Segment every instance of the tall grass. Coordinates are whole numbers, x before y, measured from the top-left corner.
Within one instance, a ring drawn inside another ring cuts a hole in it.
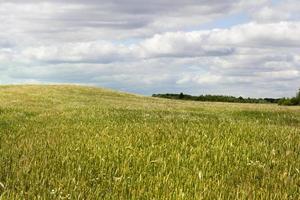
[[[274,105],[262,105],[188,102],[149,98],[88,87],[68,86],[1,86],[0,91],[0,199],[300,199],[300,107],[282,107]]]

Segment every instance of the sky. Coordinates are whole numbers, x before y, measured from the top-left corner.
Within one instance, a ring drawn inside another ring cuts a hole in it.
[[[217,94],[250,97],[289,97],[294,95],[300,86],[300,0],[294,0],[167,0],[51,0],[0,0],[0,84],[77,84],[99,86],[138,94],[149,95],[156,93],[177,93],[182,92],[195,95],[206,94]]]

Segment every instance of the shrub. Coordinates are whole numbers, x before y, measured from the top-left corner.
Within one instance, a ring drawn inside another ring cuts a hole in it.
[[[292,105],[291,100],[292,99],[287,98],[283,98],[279,100],[278,104],[281,105],[289,106]]]

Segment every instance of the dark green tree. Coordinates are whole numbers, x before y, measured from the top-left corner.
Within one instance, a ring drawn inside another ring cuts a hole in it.
[[[179,96],[179,99],[183,99],[184,98],[184,94],[181,92]]]

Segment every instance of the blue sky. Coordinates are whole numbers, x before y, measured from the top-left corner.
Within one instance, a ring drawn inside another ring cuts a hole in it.
[[[185,1],[179,0],[155,0],[151,1],[137,0],[72,0],[65,2],[57,0],[27,0],[21,1],[14,0],[10,1],[0,1],[0,84],[52,84],[69,83],[91,85],[147,95],[154,93],[181,92],[197,95],[202,94],[219,94],[249,97],[272,97],[293,96],[300,86],[300,21],[300,2],[296,0],[259,0],[255,1],[241,0],[212,1],[196,0]]]
[[[229,28],[236,25],[243,24],[250,22],[251,20],[247,14],[242,12],[238,13],[237,13],[222,17],[218,19],[212,21],[208,23],[204,24],[200,26],[200,29],[209,30],[207,29],[225,28]]]

